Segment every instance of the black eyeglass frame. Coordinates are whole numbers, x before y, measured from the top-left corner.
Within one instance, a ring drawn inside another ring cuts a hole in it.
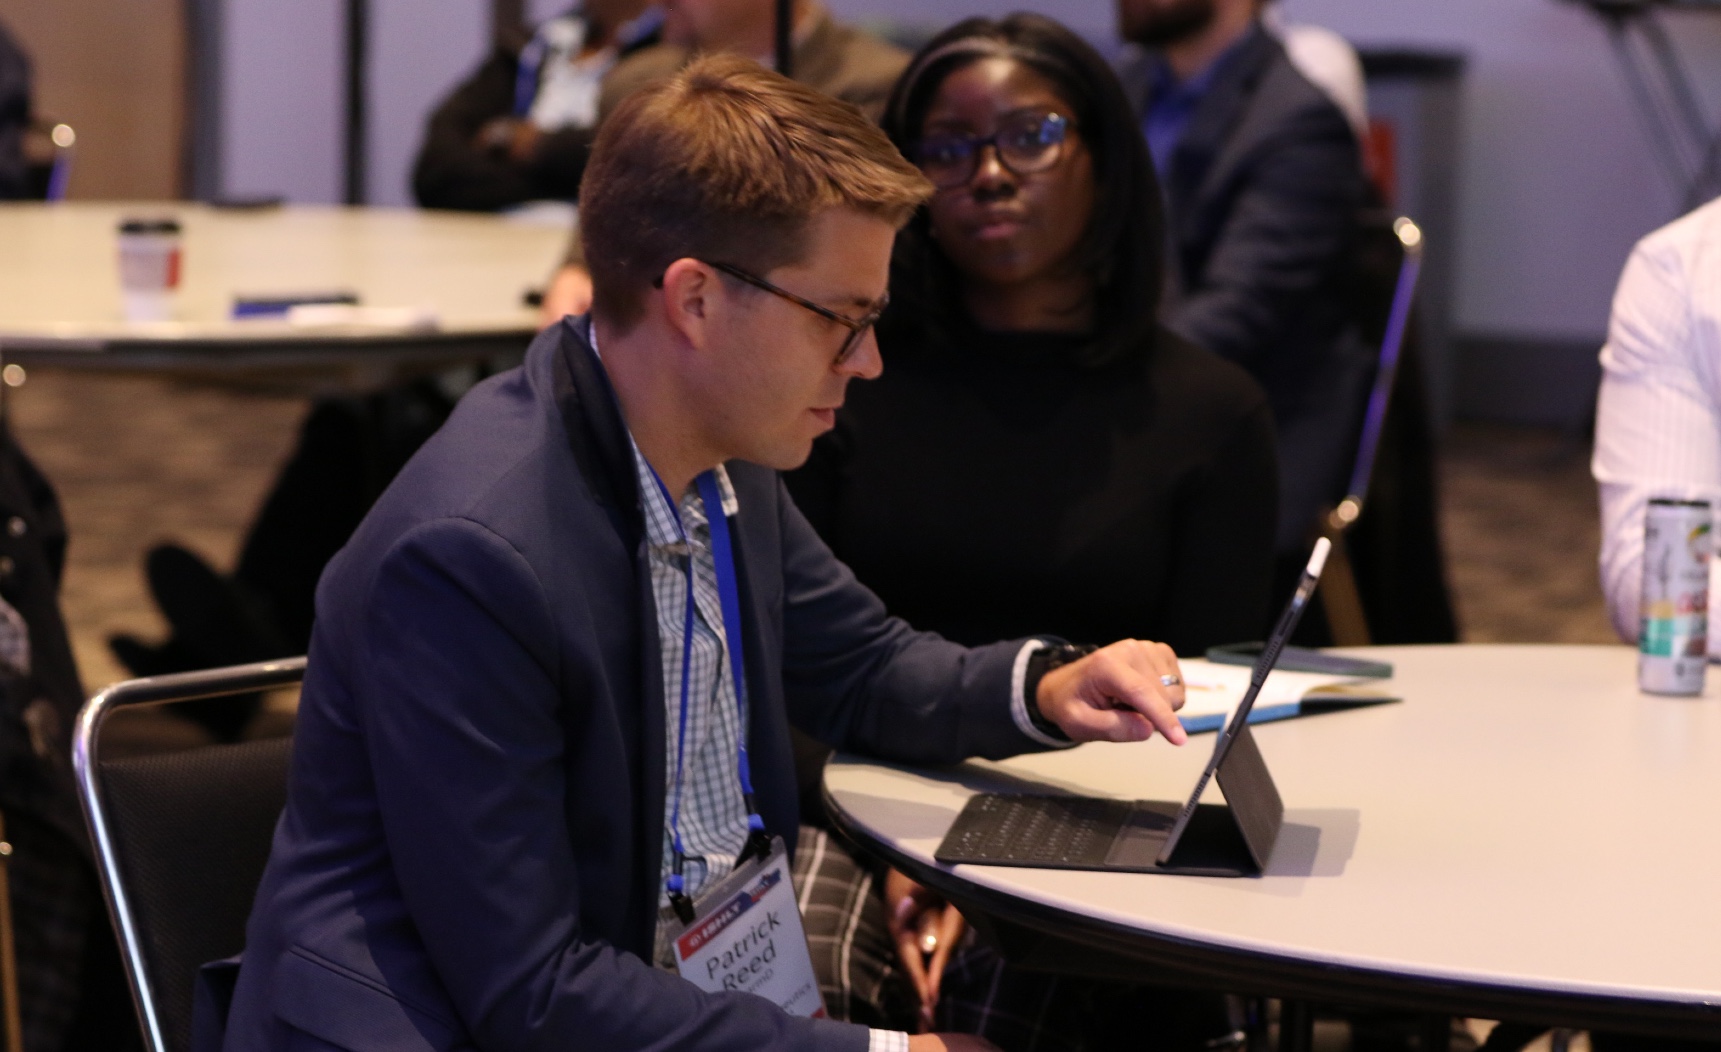
[[[849,359],[862,341],[866,332],[876,324],[889,305],[890,299],[888,291],[878,300],[876,305],[859,319],[851,318],[815,302],[780,287],[739,267],[720,261],[698,260],[708,266],[748,284],[786,300],[849,329],[850,333],[833,360],[833,366],[839,366]],[[653,280],[653,287],[662,288],[663,274]]]
[[[982,151],[990,145],[1004,169],[1019,177],[1039,173],[1055,167],[1063,156],[1075,123],[1057,111],[1035,113],[1041,125],[1050,124],[1058,130],[1058,138],[1045,153],[1045,159],[1029,167],[1022,166],[1019,159],[1013,163],[1004,148],[999,145],[999,139],[1007,132],[1004,127],[997,128],[991,136],[949,136],[949,140],[967,143],[970,151],[960,179],[934,179],[927,171],[923,155],[924,137],[913,144],[915,163],[939,190],[956,189],[967,185],[979,170]],[[1018,114],[1008,114],[1003,120],[1007,121]]]

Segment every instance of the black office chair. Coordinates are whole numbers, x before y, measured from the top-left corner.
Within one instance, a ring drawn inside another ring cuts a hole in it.
[[[291,738],[204,746],[165,754],[105,759],[98,752],[102,722],[117,708],[248,694],[294,685],[302,679],[306,661],[298,658],[127,681],[98,692],[82,709],[73,745],[74,768],[104,891],[119,942],[148,1052],[190,1052],[196,977],[201,964],[237,954],[243,947],[245,925],[285,797]]]
[[[1377,367],[1364,413],[1356,455],[1344,498],[1322,515],[1319,532],[1333,543],[1320,588],[1322,605],[1335,645],[1368,645],[1372,640],[1346,537],[1363,513],[1399,368],[1399,364],[1421,268],[1423,239],[1421,229],[1408,218],[1365,217],[1358,246],[1358,321],[1364,338],[1379,346]]]
[[[1314,533],[1329,537],[1335,549],[1319,594],[1323,617],[1304,621],[1311,628],[1299,639],[1312,645],[1456,642],[1457,630],[1439,537],[1435,439],[1422,377],[1413,312],[1423,239],[1415,224],[1383,210],[1364,215],[1355,259],[1352,313],[1360,338],[1377,349],[1377,371],[1362,413],[1351,474],[1343,498],[1321,516]]]

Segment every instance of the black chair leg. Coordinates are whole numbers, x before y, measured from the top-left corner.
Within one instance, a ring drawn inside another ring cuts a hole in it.
[[[1479,1047],[1478,1052],[1519,1052],[1549,1029],[1546,1026],[1507,1022],[1501,1022],[1494,1027],[1483,1044]]]
[[[1245,1035],[1245,1052],[1273,1052],[1270,1028],[1269,1003],[1266,998],[1251,997],[1243,999],[1244,1015],[1243,1028]]]
[[[1278,1052],[1312,1052],[1313,1041],[1314,1015],[1311,1004],[1301,1001],[1285,1000],[1281,1002]]]
[[[1445,1015],[1429,1015],[1423,1017],[1419,1029],[1420,1052],[1450,1052],[1452,1032],[1452,1018]]]

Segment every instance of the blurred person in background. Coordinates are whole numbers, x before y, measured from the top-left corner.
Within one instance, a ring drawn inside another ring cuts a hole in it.
[[[743,55],[769,67],[775,64],[776,0],[664,0],[664,43],[642,51],[618,66],[613,84],[606,86],[603,114],[634,90],[669,77],[697,53],[728,52]],[[908,56],[900,49],[859,28],[837,21],[819,0],[794,0],[791,6],[791,71],[794,79],[857,107],[876,121]]]
[[[1259,0],[1117,0],[1120,34],[1142,49],[1119,69],[1164,185],[1170,222],[1174,273],[1165,317],[1171,330],[1247,368],[1266,390],[1277,422],[1281,479],[1277,548],[1291,576],[1318,514],[1343,494],[1375,353],[1354,334],[1348,288],[1358,216],[1368,196],[1357,135],[1337,105],[1295,68],[1283,45],[1260,23]]]
[[[1281,42],[1292,65],[1336,105],[1349,123],[1359,142],[1365,141],[1368,134],[1369,121],[1365,75],[1358,52],[1343,36],[1325,27],[1287,21],[1279,0],[1258,0],[1258,10],[1263,26]]]
[[[1600,556],[1601,580],[1610,614],[1621,639],[1636,643],[1640,633],[1645,514],[1649,499],[1704,500],[1721,509],[1721,200],[1716,200],[1640,240],[1626,265],[1614,297],[1608,339],[1600,355],[1603,373],[1597,408],[1593,473],[1598,484],[1603,535]],[[1709,655],[1721,654],[1721,559],[1710,560]]]
[[[1046,630],[1079,644],[1143,632],[1187,655],[1254,636],[1265,619],[1271,578],[1277,480],[1272,422],[1264,394],[1243,369],[1191,343],[1158,323],[1164,233],[1157,180],[1129,103],[1103,58],[1064,27],[1039,15],[1017,14],[998,22],[974,18],[945,31],[917,54],[892,97],[883,127],[939,189],[899,237],[893,258],[892,305],[879,324],[883,377],[857,386],[805,466],[785,477],[796,503],[833,551],[892,610],[959,643]],[[1160,1049],[1200,1049],[1235,1030],[1222,997],[1065,980],[1016,971],[985,941],[968,934],[956,909],[903,875],[849,866],[838,843],[821,841],[818,891],[828,901],[857,901],[882,879],[885,894],[840,924],[859,952],[894,942],[930,1028],[976,1033],[1008,1049],[1106,1049],[1131,1036]],[[815,799],[821,756],[801,754],[804,800]]]
[[[599,97],[605,80],[622,58],[658,41],[661,15],[644,0],[585,0],[570,11],[539,26],[531,36],[503,40],[470,78],[460,84],[432,113],[414,169],[412,188],[422,207],[486,211],[502,209],[536,200],[574,200],[598,123]]]
[[[633,91],[671,76],[696,53],[731,52],[750,57],[769,67],[774,62],[775,0],[666,0],[664,5],[664,44],[639,51],[618,66],[605,85],[599,119]],[[876,121],[908,57],[904,51],[856,27],[839,22],[816,0],[794,0],[792,7],[791,73],[794,79],[857,107]],[[541,322],[546,325],[589,309],[592,287],[577,230],[564,263],[552,277],[542,301]]]

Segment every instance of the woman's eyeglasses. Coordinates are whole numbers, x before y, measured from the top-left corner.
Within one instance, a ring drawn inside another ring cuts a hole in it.
[[[921,139],[913,149],[915,163],[938,189],[952,189],[968,184],[977,170],[981,152],[987,145],[994,148],[1001,164],[1017,177],[1044,171],[1056,165],[1062,154],[1069,129],[1069,120],[1056,112],[1021,112],[1006,115],[991,136],[981,136],[934,133]]]
[[[866,332],[875,325],[890,303],[888,293],[881,297],[873,308],[860,318],[851,318],[791,292],[743,269],[724,262],[700,260],[718,271],[791,302],[848,329],[850,333],[832,361],[834,366],[840,366],[851,357],[862,341]],[[659,275],[653,282],[654,287],[662,288],[663,276]]]

